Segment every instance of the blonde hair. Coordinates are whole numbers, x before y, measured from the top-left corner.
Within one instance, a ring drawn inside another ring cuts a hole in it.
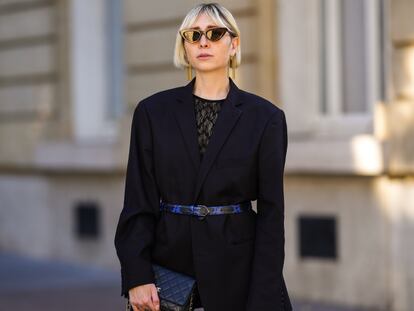
[[[241,60],[240,35],[240,31],[232,14],[220,4],[214,2],[212,3],[201,3],[192,8],[187,14],[177,32],[175,45],[173,62],[175,67],[182,69],[190,66],[185,57],[184,40],[179,33],[181,29],[189,28],[202,13],[206,13],[216,24],[227,28],[231,33],[236,34],[239,38],[239,43],[236,49],[234,65],[236,67],[240,66]]]

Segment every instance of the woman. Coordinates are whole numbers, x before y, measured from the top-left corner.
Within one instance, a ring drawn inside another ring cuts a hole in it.
[[[199,4],[187,14],[177,34],[174,62],[177,67],[195,68],[195,77],[187,85],[158,92],[140,101],[134,111],[131,129],[131,139],[126,178],[124,206],[120,216],[115,239],[116,250],[121,263],[122,281],[122,295],[129,298],[134,310],[158,310],[159,304],[151,263],[156,263],[196,278],[197,292],[196,307],[204,307],[205,311],[253,310],[292,310],[282,271],[284,260],[284,212],[283,179],[287,142],[287,130],[284,112],[266,99],[239,89],[228,75],[230,65],[233,69],[240,64],[240,32],[230,11],[216,3]],[[251,209],[251,201],[257,199],[257,213]]]

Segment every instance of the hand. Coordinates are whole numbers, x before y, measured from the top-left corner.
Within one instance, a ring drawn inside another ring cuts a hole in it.
[[[132,307],[133,311],[160,311],[160,304],[158,294],[156,287],[154,283],[149,283],[151,284],[146,284],[135,287],[129,290],[129,300]]]

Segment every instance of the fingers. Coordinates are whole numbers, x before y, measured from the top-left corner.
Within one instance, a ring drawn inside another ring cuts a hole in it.
[[[146,303],[142,302],[139,304],[131,304],[133,309],[133,311],[151,311],[156,310],[152,307],[152,303]]]
[[[151,295],[153,307],[154,309],[152,310],[159,311],[160,309],[160,303],[157,288],[154,286],[152,286],[151,289]]]
[[[147,311],[152,310],[148,307],[144,307],[142,306],[140,307],[136,307],[134,304],[133,306],[133,311]]]
[[[140,303],[135,303],[131,302],[132,307],[133,311],[159,311],[159,303],[153,302],[152,299],[152,295],[147,298],[145,298],[141,299]],[[157,297],[156,297],[157,299],[159,298]]]
[[[148,284],[146,285],[142,285],[137,287],[130,290],[130,302],[133,311],[160,311],[160,303],[157,290],[155,284]]]

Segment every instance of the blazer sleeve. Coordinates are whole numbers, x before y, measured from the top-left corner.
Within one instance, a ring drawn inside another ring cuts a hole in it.
[[[285,255],[284,250],[284,201],[283,178],[288,141],[285,115],[282,110],[278,110],[272,114],[267,123],[260,142],[258,165],[258,190],[255,246],[253,258],[247,307],[247,311],[275,311],[284,310],[283,301],[282,273]]]
[[[154,239],[154,233],[155,221],[159,214],[159,193],[153,172],[152,149],[152,135],[148,116],[144,102],[140,102],[136,107],[133,114],[130,137],[130,144],[126,175],[123,208],[119,217],[118,224],[116,230],[114,243],[121,266],[121,271],[122,285],[121,296],[128,297],[128,291],[132,288],[144,284],[153,283],[155,282],[151,261],[151,250]]]

